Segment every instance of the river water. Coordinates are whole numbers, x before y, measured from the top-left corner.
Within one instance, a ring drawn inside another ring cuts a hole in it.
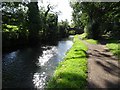
[[[58,42],[56,46],[51,45],[45,45],[41,47],[31,48],[24,49],[15,51],[10,53],[4,54],[2,57],[2,84],[3,88],[45,88],[46,84],[51,77],[52,77],[55,70],[59,63],[60,62],[62,61],[65,56],[65,54],[71,47],[73,43],[72,41],[73,37],[74,36],[69,36],[69,38],[64,39]]]

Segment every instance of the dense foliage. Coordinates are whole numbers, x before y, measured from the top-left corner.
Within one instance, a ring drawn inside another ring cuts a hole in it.
[[[113,54],[114,55],[118,57],[118,60],[120,60],[120,43],[118,43],[118,41],[113,40],[109,40],[109,41],[106,45],[107,47]]]
[[[88,38],[100,39],[101,37],[106,36],[109,38],[120,39],[119,35],[120,33],[120,26],[119,28],[120,24],[120,2],[80,2],[82,3],[78,2],[74,2],[76,3],[71,3],[71,7],[73,8],[73,13],[72,13],[74,24],[74,25],[78,27],[82,27],[87,34],[88,34]]]
[[[57,41],[57,39],[62,38],[68,36],[67,31],[68,23],[67,21],[63,21],[59,23],[58,22],[58,14],[55,12],[51,12],[53,9],[51,5],[50,4],[47,6],[47,10],[44,9],[44,7],[38,7],[38,2],[3,2],[2,5],[2,23],[3,39],[2,37],[3,45],[3,52],[4,50],[4,49],[8,49],[14,47],[19,48],[17,47],[22,47],[30,45],[31,46],[37,45],[40,43],[45,43],[49,41]]]

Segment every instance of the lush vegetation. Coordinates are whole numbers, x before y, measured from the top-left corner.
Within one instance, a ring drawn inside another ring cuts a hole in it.
[[[81,27],[84,31],[85,32],[81,35],[80,36],[81,39],[85,39],[88,42],[92,44],[95,44],[99,42],[103,41],[107,43],[107,47],[112,51],[114,55],[120,55],[118,47],[119,46],[117,42],[112,43],[114,42],[109,43],[109,40],[113,40],[116,41],[120,40],[120,12],[120,2],[72,2],[71,0],[70,4],[73,9],[72,17],[73,19],[73,25],[77,27]]]
[[[114,55],[116,55],[120,60],[120,43],[110,43],[106,44],[106,45]]]
[[[38,7],[38,2],[34,2],[24,1],[22,2],[3,2],[2,5],[2,33],[3,39],[2,41],[3,51],[14,48],[24,47],[33,46],[44,44],[48,43],[48,41],[52,41],[51,43],[55,42],[60,39],[68,36],[68,32],[67,28],[69,27],[67,19],[66,21],[64,21],[58,22],[58,12],[54,12],[54,9],[55,7],[49,4],[47,5],[47,9],[44,8],[46,7]]]
[[[82,33],[84,34],[80,34],[79,37],[81,39],[83,39],[87,42],[91,44],[97,44],[98,42],[98,40],[91,39],[87,39],[87,33]]]
[[[108,2],[110,3],[100,2],[74,2],[75,3],[70,2],[71,7],[73,8],[72,19],[73,22],[70,27],[67,20],[59,22],[58,21],[58,17],[59,13],[54,11],[55,7],[49,4],[47,5],[47,9],[44,8],[46,7],[38,7],[38,2],[34,2],[24,1],[22,2],[3,2],[2,5],[2,23],[3,35],[2,33],[3,38],[2,42],[3,50],[16,47],[16,48],[30,45],[34,46],[35,45],[46,43],[50,40],[55,42],[59,39],[66,37],[70,34],[76,34],[76,32],[85,32],[84,37],[87,38],[95,39],[112,38],[117,40],[120,39],[119,35],[120,33],[120,17],[120,9],[119,2]],[[73,30],[69,31],[68,28],[72,28],[71,27],[77,30]]]
[[[87,48],[85,44],[81,41],[79,39],[77,34],[74,38],[74,43],[71,49],[67,52],[66,57],[65,57],[63,62],[60,63],[55,72],[52,79],[50,80],[48,84],[48,88],[53,88],[51,89],[58,88],[81,88],[79,89],[84,90],[86,87],[87,69],[87,59],[86,52]]]
[[[80,39],[87,39],[87,33],[84,33],[79,35]]]
[[[70,27],[68,20],[58,22],[58,17],[59,13],[57,12],[53,12],[55,7],[49,4],[48,4],[46,8],[41,6],[42,7],[38,7],[38,2],[30,2],[30,0],[23,0],[23,2],[2,2],[2,45],[2,50],[4,51],[15,48],[19,48],[28,47],[30,46],[35,47],[36,45],[49,44],[47,43],[52,44],[57,41],[68,36],[71,34],[81,33],[84,32],[84,33],[80,35],[76,35],[74,38],[74,43],[71,49],[67,52],[66,57],[65,57],[63,62],[60,63],[55,72],[53,78],[49,81],[48,85],[48,89],[51,88],[80,88],[81,90],[86,88],[87,68],[87,57],[86,53],[87,49],[86,45],[80,40],[80,38],[85,40],[87,42],[93,44],[97,44],[100,39],[103,40],[107,40],[112,39],[116,41],[120,40],[120,2],[106,2],[108,3],[102,2],[70,2],[70,4],[73,9],[72,16],[72,20],[73,22]],[[120,47],[118,42],[108,42],[106,46],[108,47],[113,54],[119,57],[120,57],[120,51],[119,47]]]
[[[78,27],[82,27],[80,28],[84,29],[84,32],[87,33],[87,38],[99,39],[104,38],[109,38],[118,39],[116,40],[120,39],[119,35],[120,33],[120,28],[119,30],[120,22],[120,12],[119,14],[120,10],[120,2],[72,2],[71,0],[71,4],[70,2],[72,9],[73,7],[73,12],[72,14],[73,18],[73,22],[74,26]]]
[[[91,44],[97,44],[99,42],[96,40],[92,39],[89,39],[85,40],[85,41]]]

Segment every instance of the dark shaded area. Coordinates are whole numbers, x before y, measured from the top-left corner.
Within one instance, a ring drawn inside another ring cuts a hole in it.
[[[97,53],[105,57],[111,57],[111,55],[107,54],[106,54],[102,52],[103,53]]]
[[[58,23],[58,14],[55,12],[50,12],[52,9],[52,5],[47,5],[47,10],[45,11],[41,8],[38,7],[38,2],[26,2],[22,1],[24,2],[3,2],[2,5],[2,42],[2,52],[5,53],[11,51],[13,51],[19,49],[23,49],[29,47],[34,47],[41,46],[44,44],[53,44],[57,42],[57,41],[62,39],[63,38],[68,37],[69,35],[67,28],[69,27],[68,22],[69,21],[60,21],[62,22]]]
[[[88,85],[87,89],[90,90],[119,90],[120,89],[120,85],[119,84],[120,82],[114,82],[114,83],[107,81],[106,82],[107,87],[110,87],[108,88],[100,88],[99,86],[92,82],[89,82],[87,83]]]
[[[73,9],[72,15],[73,19],[73,22],[76,27],[82,27],[83,30],[84,28],[84,32],[87,33],[87,38],[92,38],[96,40],[98,40],[102,38],[113,39],[119,40],[120,38],[119,36],[120,32],[119,27],[120,29],[120,23],[119,19],[120,15],[120,5],[119,7],[120,2],[98,2],[100,3],[94,2],[86,2],[78,3],[80,2],[75,2],[70,4]]]
[[[84,30],[82,28],[78,27],[72,27],[74,28],[68,27],[67,30],[70,31],[74,30],[75,32],[75,34],[80,34],[84,33]]]
[[[99,89],[99,86],[92,82],[87,82],[87,89],[90,90],[94,90]]]
[[[93,51],[97,53],[95,54],[94,54],[87,52],[87,55],[88,57],[93,56],[97,56],[99,60],[100,59],[102,58],[100,57],[106,57],[107,58],[108,57],[113,60],[118,60],[118,57],[117,59],[114,55],[114,57],[111,55],[110,55],[106,53],[110,51],[107,49],[106,48],[103,52],[97,51],[99,50],[95,50]]]
[[[57,89],[67,90],[65,89],[71,89],[69,90],[73,89],[71,90],[76,89],[81,89],[81,90],[85,88],[86,88],[87,82],[85,77],[83,76],[81,76],[77,74],[70,72],[72,73],[63,72],[65,73],[60,73],[56,78],[59,80],[60,80],[60,79],[64,81],[59,81],[60,82],[56,81],[57,80],[53,78],[52,81],[53,82],[51,86],[49,86],[50,88],[50,90],[54,88],[54,89],[58,88]],[[49,90],[49,88],[47,89]]]
[[[114,82],[110,82],[106,80],[107,81],[105,81],[107,86],[109,87],[108,90],[111,88],[118,90],[120,89],[120,81],[116,82],[112,83]]]
[[[80,56],[76,57],[66,58],[66,60],[69,59],[75,59],[86,58],[86,56]]]
[[[70,47],[72,46],[72,41],[73,37],[72,35],[69,39],[67,38],[60,41],[59,41],[53,45],[53,43],[52,43],[48,45],[46,44],[41,47],[42,46],[36,47],[33,48],[33,47],[22,49],[20,49],[16,51],[9,53],[7,53],[3,54],[2,59],[3,59],[2,61],[3,67],[2,65],[3,73],[2,71],[3,77],[2,79],[3,83],[3,89],[7,89],[11,88],[15,89],[13,88],[20,89],[18,88],[25,90],[23,89],[28,89],[33,90],[37,83],[39,83],[39,86],[41,83],[43,84],[47,82],[51,77],[58,64],[62,59],[65,55],[65,54]],[[45,81],[43,80],[45,77]],[[45,74],[42,73],[44,72]],[[43,82],[39,82],[40,81],[41,81]]]
[[[35,45],[35,43],[31,41],[30,44],[28,41],[20,40],[21,41],[17,40],[11,41],[12,40],[8,40],[7,39],[7,43],[3,43],[6,42],[6,40],[3,40],[6,38],[3,38],[2,43],[2,51],[3,55],[5,53],[7,53],[18,50],[18,49],[22,50],[28,48],[34,48],[38,47],[38,48],[45,45],[56,45],[59,43],[57,42],[61,40],[65,38],[60,38],[45,40],[39,40]],[[24,44],[24,42],[25,42],[25,43]]]
[[[105,38],[102,38],[98,40],[100,44],[105,45],[108,43],[120,43],[120,40],[118,39],[111,39],[107,38],[109,39]]]
[[[120,72],[120,68],[117,66],[111,63],[106,61],[108,65],[105,65],[99,61],[96,61],[96,63],[102,67],[105,71],[112,75],[119,76]],[[110,65],[110,66],[109,67],[109,65]]]
[[[35,48],[31,49],[31,48],[26,49],[28,50],[24,50],[18,51],[15,53],[15,58],[13,54],[13,57],[6,57],[8,56],[5,57],[9,59],[5,59],[4,55],[3,57],[2,66],[3,70],[2,68],[2,84],[3,89],[6,88],[22,88],[20,87],[25,88],[33,88],[34,86],[32,82],[33,77],[32,77],[34,73],[35,73],[38,68],[35,63],[37,60],[41,52],[41,49]],[[3,61],[5,60],[9,60],[9,62],[7,61]],[[14,52],[13,53],[14,55]]]
[[[100,90],[98,89],[103,90],[119,90],[120,88],[120,81],[119,80],[115,82],[116,81],[112,82],[108,81],[109,80],[104,80],[106,85],[106,87],[109,87],[107,88],[100,88],[100,86],[95,84],[95,83],[92,82],[88,82],[88,90]],[[119,77],[120,73],[120,68],[112,63],[106,61],[106,62],[108,65],[107,66],[102,63],[102,61],[96,61],[96,63],[100,66],[109,74]],[[110,65],[110,66],[109,67],[109,65]]]

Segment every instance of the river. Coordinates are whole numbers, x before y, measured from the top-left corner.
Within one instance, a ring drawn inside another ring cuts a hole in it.
[[[50,45],[45,45],[41,47],[32,48],[28,48],[15,51],[5,54],[2,55],[2,84],[3,88],[45,88],[46,84],[50,79],[52,77],[55,70],[58,65],[63,59],[65,57],[65,53],[70,49],[73,43],[72,41],[73,37],[74,36],[69,36],[69,37],[58,42],[56,46]]]

